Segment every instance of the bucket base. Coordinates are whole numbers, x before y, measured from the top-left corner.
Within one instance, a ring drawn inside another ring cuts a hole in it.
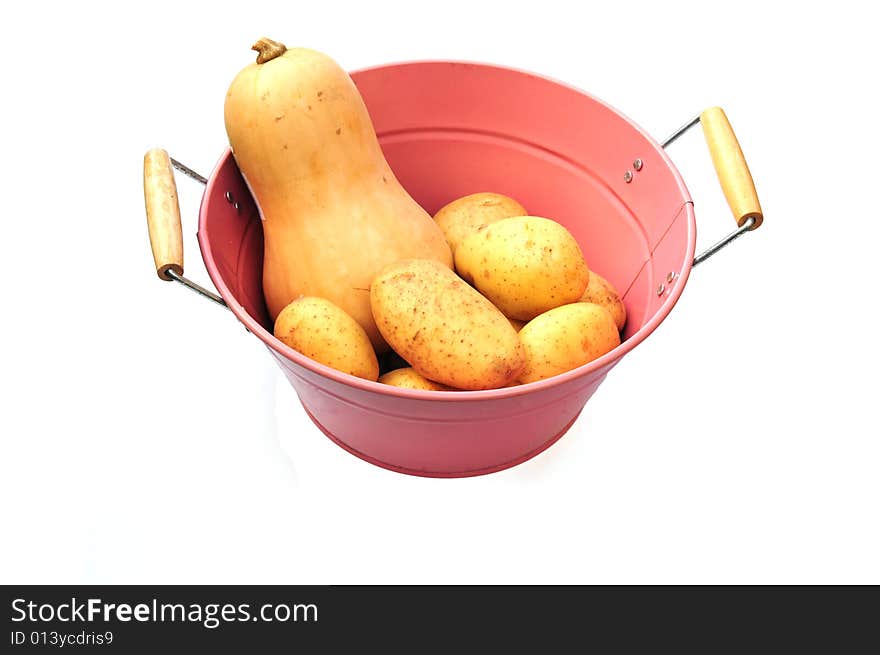
[[[522,456],[501,464],[474,470],[470,470],[449,472],[420,470],[398,466],[381,461],[355,450],[328,431],[312,414],[303,404],[303,409],[318,429],[326,435],[329,439],[348,452],[369,463],[394,472],[421,477],[440,478],[454,478],[471,477],[498,472],[518,465],[536,456],[551,446],[567,432],[579,417],[580,412],[561,430],[537,448]]]

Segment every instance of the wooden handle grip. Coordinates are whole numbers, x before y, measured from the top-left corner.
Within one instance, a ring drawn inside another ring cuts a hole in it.
[[[183,247],[180,211],[176,185],[169,154],[161,149],[152,149],[144,155],[144,191],[147,220],[152,251],[158,276],[164,280],[172,280],[167,271],[172,270],[179,275],[183,275]]]
[[[754,183],[744,156],[734,132],[723,110],[719,107],[713,107],[704,111],[700,116],[700,120],[718,178],[728,203],[739,226],[743,225],[749,217],[754,217],[755,221],[751,229],[756,229],[764,220]]]

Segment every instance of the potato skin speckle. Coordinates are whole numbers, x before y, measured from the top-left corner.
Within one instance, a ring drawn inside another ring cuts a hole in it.
[[[510,217],[527,215],[526,208],[514,199],[498,193],[484,192],[471,194],[455,200],[442,207],[434,216],[435,221],[441,227],[453,253],[462,239],[482,226]]]
[[[509,318],[527,321],[542,313],[559,306],[578,301],[587,287],[590,273],[578,243],[562,225],[549,219],[535,216],[522,216],[503,219],[481,228],[462,239],[454,253],[455,267],[460,276],[473,285]]]
[[[366,332],[357,321],[333,303],[323,298],[302,296],[285,306],[276,319],[274,326],[274,336],[291,348],[318,362],[343,372],[373,381],[378,379],[379,367],[376,355]]]
[[[484,297],[440,263],[430,260],[403,260],[385,268],[373,281],[371,288],[371,308],[378,328],[384,339],[423,377],[457,389],[477,390],[503,387],[516,378],[525,363],[524,351],[516,332],[506,317]]]
[[[419,374],[412,366],[391,371],[379,377],[378,381],[381,383],[402,388],[418,390],[451,391],[455,391],[451,387],[429,380]]]
[[[614,287],[604,278],[594,271],[591,271],[587,287],[580,299],[581,302],[591,302],[605,307],[611,314],[619,331],[623,329],[626,321],[626,308],[621,298]]]
[[[525,350],[527,362],[517,379],[523,383],[533,382],[554,376],[588,363],[607,353],[620,344],[620,336],[612,316],[605,307],[592,303],[578,302],[557,307],[538,316],[524,326],[520,331],[519,336]]]

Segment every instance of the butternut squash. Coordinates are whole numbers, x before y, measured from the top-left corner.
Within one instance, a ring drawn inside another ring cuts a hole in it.
[[[327,55],[305,48],[289,48],[268,39],[260,39],[252,48],[258,52],[257,62],[246,66],[233,80],[225,100],[225,125],[234,157],[261,213],[264,236],[263,291],[272,321],[286,305],[301,294],[326,298],[350,315],[364,328],[377,351],[388,349],[370,312],[370,285],[375,275],[388,264],[407,258],[433,259],[452,269],[452,254],[441,229],[401,186],[383,155],[366,107],[350,76]]]

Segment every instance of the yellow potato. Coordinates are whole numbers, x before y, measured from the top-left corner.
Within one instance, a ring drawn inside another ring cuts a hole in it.
[[[549,219],[532,216],[523,216],[504,219],[479,229],[462,240],[455,252],[455,266],[462,278],[471,283],[508,317],[527,321],[553,308],[578,301],[586,289],[590,273],[578,243],[562,225]]]
[[[624,303],[612,285],[604,278],[594,271],[591,271],[587,288],[581,297],[579,302],[591,302],[605,307],[611,314],[619,331],[622,330],[626,321],[626,311]]]
[[[528,213],[524,207],[514,199],[500,194],[484,192],[472,194],[458,199],[444,206],[435,214],[434,219],[443,231],[453,253],[459,243],[464,237],[477,229],[482,225],[487,225],[505,218],[524,215]]]
[[[441,263],[430,260],[403,260],[384,269],[371,283],[371,308],[378,328],[384,339],[423,377],[458,389],[475,390],[501,387],[515,379],[524,365],[524,351],[516,332],[503,314],[486,299]]]
[[[385,384],[402,388],[421,390],[450,391],[448,390],[455,390],[445,385],[434,382],[425,378],[412,368],[408,367],[394,370],[387,373],[379,377],[378,381]]]
[[[343,372],[373,381],[377,380],[379,373],[377,358],[366,332],[352,317],[330,301],[316,297],[300,297],[289,304],[279,313],[274,326],[274,335],[291,348],[318,362]]]
[[[613,349],[620,344],[620,337],[612,316],[605,308],[596,304],[579,302],[558,307],[540,315],[531,321],[520,331],[519,336],[526,352],[527,364],[517,379],[523,383],[533,382],[554,376],[588,363]]]

